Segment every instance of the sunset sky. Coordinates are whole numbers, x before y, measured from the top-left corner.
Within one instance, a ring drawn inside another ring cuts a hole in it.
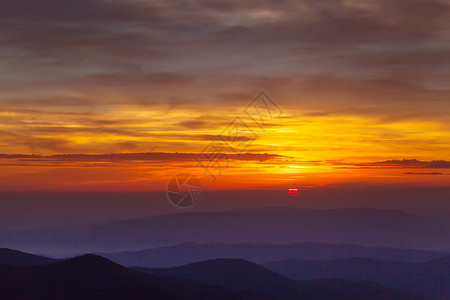
[[[207,189],[286,189],[290,187],[310,188],[344,184],[439,186],[450,186],[450,3],[446,0],[295,0],[267,1],[245,0],[190,1],[112,0],[67,0],[63,1],[2,0],[0,6],[0,191],[158,191],[166,189],[169,178],[181,172],[189,172],[198,176]],[[258,95],[263,90],[281,110],[269,118],[263,128],[251,128],[258,134],[241,153],[233,152],[219,137],[238,116],[246,122],[250,121],[244,110]],[[210,143],[223,146],[221,153],[228,155],[227,168],[212,170],[218,175],[215,181],[199,164],[196,159]]]

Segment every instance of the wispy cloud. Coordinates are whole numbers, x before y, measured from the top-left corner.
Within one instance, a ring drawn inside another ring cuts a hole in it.
[[[422,172],[406,172],[402,174],[413,175],[445,175],[444,173],[438,172],[432,172],[428,173]]]
[[[89,161],[95,162],[102,161],[141,161],[145,162],[160,161],[164,162],[191,161],[197,161],[198,157],[201,156],[201,153],[172,153],[150,152],[148,153],[122,153],[100,154],[72,154],[42,155],[12,154],[0,154],[0,159],[16,159],[20,161],[29,161],[27,162],[36,161],[52,161],[56,162],[73,161],[80,161],[84,162]],[[266,161],[272,159],[282,158],[283,156],[275,154],[259,153],[227,154],[225,153],[218,153],[221,154],[226,155],[229,160],[254,161]]]
[[[405,159],[401,160],[393,159],[395,160],[390,160],[375,162],[359,163],[349,164],[351,165],[361,167],[384,167],[389,168],[393,167],[408,168],[421,168],[428,169],[426,168],[437,169],[450,169],[450,161],[442,160],[425,161],[421,161],[416,159]],[[346,165],[346,163],[335,163],[340,164]],[[404,174],[414,174],[409,172]],[[423,174],[425,173],[420,173]],[[429,174],[431,173],[426,173]]]

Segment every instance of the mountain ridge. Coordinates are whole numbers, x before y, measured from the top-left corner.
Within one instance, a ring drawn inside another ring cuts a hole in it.
[[[91,254],[81,256],[45,265],[24,266],[0,265],[0,299],[70,299],[110,299],[114,300],[143,299],[164,299],[169,300],[182,299],[253,299],[263,300],[269,297],[249,291],[233,291],[215,287],[211,287],[197,283],[151,275],[121,266],[105,258]]]
[[[242,259],[214,259],[177,267],[153,269],[147,268],[136,268],[151,274],[180,279],[186,279],[209,285],[215,285],[234,290],[249,289],[254,291],[272,296],[278,299],[346,299],[350,300],[357,299],[375,300],[400,299],[427,299],[427,297],[422,295],[393,289],[389,287],[373,282],[353,282],[343,279],[325,279],[310,281],[299,281],[291,280],[286,277],[261,266]]]
[[[161,247],[136,251],[127,251],[110,253],[98,252],[98,254],[123,265],[131,266],[152,267],[169,267],[217,258],[242,258],[252,262],[261,264],[270,261],[280,260],[293,258],[307,260],[329,260],[354,257],[366,257],[384,261],[421,262],[447,255],[441,252],[410,249],[399,249],[388,247],[365,247],[347,243],[316,243],[306,242],[283,244],[261,243],[239,243],[235,244],[218,242],[214,243],[196,243],[188,242],[168,247]]]
[[[23,249],[27,251],[53,256],[61,255],[66,256],[89,252],[114,252],[130,250],[135,251],[148,248],[176,245],[185,242],[215,242],[232,243],[264,241],[274,243],[289,243],[307,241],[329,243],[351,243],[371,247],[380,246],[385,247],[426,249],[444,249],[450,245],[450,219],[437,219],[415,216],[392,210],[368,209],[329,209],[325,210],[313,209],[294,209],[264,208],[217,212],[189,212],[172,214],[92,225],[12,233],[0,232],[0,243],[6,247]],[[60,253],[49,253],[48,249],[59,249]]]
[[[364,280],[376,282],[399,289],[409,289],[421,293],[439,297],[443,299],[450,298],[450,255],[419,263],[389,262],[383,262],[371,259],[357,257],[346,259],[323,261],[303,261],[294,259],[264,263],[263,266],[288,277],[295,280],[311,280],[330,277],[337,277],[349,280]]]
[[[28,253],[17,250],[6,248],[0,248],[0,264],[23,265],[35,265],[46,264],[59,261],[58,260],[38,255]]]

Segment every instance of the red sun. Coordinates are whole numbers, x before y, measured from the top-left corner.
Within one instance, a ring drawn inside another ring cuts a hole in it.
[[[289,188],[288,190],[288,194],[293,195],[297,195],[298,193],[298,189],[296,188]]]

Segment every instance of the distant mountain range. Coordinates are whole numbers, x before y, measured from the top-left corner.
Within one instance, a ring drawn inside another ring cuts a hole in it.
[[[450,299],[450,256],[446,256],[423,263],[382,262],[366,258],[354,258],[329,261],[311,261],[289,260],[271,262],[263,264],[265,267],[284,275],[292,279],[303,280],[308,280],[320,278],[342,278],[350,280],[364,280],[373,281],[400,289],[407,289],[426,294],[440,297],[440,299]]]
[[[376,269],[376,263],[381,263],[368,259],[356,258],[345,260],[323,262],[311,261],[312,270],[297,264],[309,262],[290,261],[267,263],[270,268],[275,264],[285,268],[292,266],[288,271],[310,273],[316,272],[319,279],[309,280],[293,280],[263,266],[241,259],[216,259],[170,268],[126,268],[100,256],[89,254],[65,260],[56,260],[8,249],[0,249],[4,264],[0,264],[0,299],[162,299],[309,299],[313,300],[354,299],[378,300],[401,299],[435,299],[430,296],[437,296],[441,299],[447,299],[449,257],[445,257],[425,263],[414,264],[382,262],[383,266]],[[408,270],[414,274],[400,274],[397,269],[389,266],[403,265],[403,270]],[[379,277],[369,277],[374,274],[383,277],[383,271],[388,277],[381,285]],[[405,283],[394,289],[392,283],[403,278]],[[364,265],[368,261],[372,262],[373,270]],[[324,272],[324,268],[320,269],[320,262],[328,269],[328,273]],[[407,280],[416,275],[416,282]],[[408,264],[416,267],[407,269]],[[327,264],[334,266],[334,270]],[[313,269],[319,266],[319,270]]]
[[[101,224],[60,228],[21,232],[0,232],[0,246],[53,256],[65,256],[90,252],[107,252],[130,251],[166,246],[170,246],[186,242],[206,243],[211,242],[238,243],[247,242],[256,243],[261,241],[276,243],[290,243],[306,241],[330,243],[352,243],[370,247],[378,246],[402,248],[431,249],[445,249],[450,247],[450,218],[440,219],[415,216],[395,210],[365,209],[329,209],[325,210],[290,208],[255,208],[221,212],[188,212]]]
[[[259,264],[272,261],[291,259],[306,260],[331,260],[356,257],[363,257],[383,261],[408,262],[423,262],[446,255],[446,253],[431,251],[407,249],[400,249],[376,247],[364,247],[346,243],[321,243],[301,242],[303,243],[279,244],[257,243],[241,243],[237,244],[219,243],[208,243],[204,244],[190,243],[185,243],[169,247],[162,247],[138,251],[128,251],[116,253],[95,253],[118,263],[127,266],[149,267],[153,268],[160,267],[171,267],[196,262],[218,258],[241,258]]]
[[[291,280],[275,272],[269,270],[263,267],[241,259],[216,259],[172,268],[160,269],[138,268],[150,274],[185,280],[190,280],[212,286],[220,286],[224,288],[235,290],[250,290],[271,296],[277,299],[345,299],[349,300],[356,299],[363,299],[367,300],[376,299],[384,300],[393,299],[428,299],[425,296],[413,293],[397,290],[372,282],[352,282],[340,279],[327,279],[308,281],[297,281]]]
[[[102,299],[114,300],[151,299],[249,299],[270,299],[269,297],[250,291],[233,291],[218,287],[210,287],[198,283],[161,277],[147,274],[120,266],[104,258],[93,255],[86,255],[47,265],[31,266],[0,265],[0,299],[18,300],[51,299],[77,300]]]

